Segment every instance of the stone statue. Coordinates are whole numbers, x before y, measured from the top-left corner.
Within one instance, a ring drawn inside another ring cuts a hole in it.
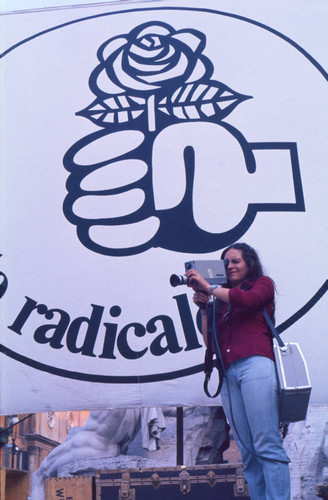
[[[49,477],[56,477],[60,469],[65,469],[73,463],[84,460],[90,463],[91,459],[117,457],[126,455],[129,446],[141,430],[141,446],[143,450],[154,451],[158,450],[161,433],[166,427],[164,415],[170,420],[176,416],[176,408],[137,408],[135,409],[113,409],[98,411],[91,411],[87,420],[83,427],[71,429],[65,442],[52,450],[42,463],[38,470],[33,474],[31,495],[30,500],[45,500],[45,489],[44,480]],[[221,407],[184,408],[184,437],[185,465],[212,463],[219,463],[223,461],[223,451],[229,447],[229,428]],[[176,435],[171,429],[171,439],[173,443],[173,452],[176,445]],[[169,457],[171,466],[175,466],[175,454]]]
[[[57,476],[58,469],[64,465],[77,460],[88,459],[94,457],[113,457],[126,454],[129,444],[134,438],[141,428],[142,413],[142,409],[109,409],[111,410],[92,411],[83,427],[74,429],[69,433],[66,441],[52,450],[42,463],[38,470],[33,474],[31,500],[45,500],[45,495],[44,482],[45,478]],[[161,410],[157,410],[156,414],[160,417],[162,416]],[[156,432],[158,432],[158,427],[156,426]],[[152,424],[155,424],[153,417]]]

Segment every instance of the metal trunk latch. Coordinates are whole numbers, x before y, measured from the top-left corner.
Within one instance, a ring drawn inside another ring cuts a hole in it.
[[[158,474],[156,473],[154,473],[151,477],[152,484],[155,490],[159,489],[160,485],[160,478]]]
[[[180,486],[180,491],[185,495],[189,493],[191,489],[191,485],[190,474],[185,470],[184,470],[179,474]]]
[[[207,479],[210,487],[214,488],[216,484],[216,476],[213,470],[210,470],[207,474]]]
[[[236,471],[236,483],[234,486],[234,496],[236,497],[241,496],[245,496],[249,495],[248,488],[244,477],[242,472],[242,468],[237,468]]]
[[[122,474],[122,476],[121,487],[119,491],[119,500],[135,500],[135,489],[131,489],[130,486],[130,476],[129,472],[126,472]]]

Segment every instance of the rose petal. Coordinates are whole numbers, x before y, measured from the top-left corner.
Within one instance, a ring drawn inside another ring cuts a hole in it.
[[[108,94],[115,94],[122,93],[123,89],[112,82],[109,78],[105,70],[102,70],[98,76],[96,82],[97,87],[104,92]]]
[[[113,52],[127,44],[127,39],[124,37],[119,37],[112,39],[103,47],[102,54],[103,60],[105,61]]]
[[[113,64],[113,68],[116,75],[120,82],[125,87],[130,89],[143,90],[147,91],[152,90],[159,88],[158,86],[149,85],[138,81],[126,73],[124,71],[122,67],[122,53],[120,53],[116,59]]]
[[[175,52],[174,48],[171,46],[170,45],[168,53],[164,56],[163,57],[158,59],[158,61],[165,61],[166,59],[170,59],[173,55]]]
[[[179,76],[183,75],[186,70],[188,66],[188,60],[185,54],[181,54],[178,62],[176,66],[170,70],[162,73],[162,74],[151,75],[147,76],[143,76],[142,79],[149,82],[158,82],[169,79],[178,77]]]
[[[144,58],[153,58],[157,56],[162,52],[162,48],[158,49],[149,50],[145,50],[145,49],[137,45],[133,44],[131,47],[129,52],[138,56],[140,56]]]
[[[157,36],[153,36],[152,38],[154,46],[156,47],[158,46],[162,46],[162,43],[161,38],[160,38]]]
[[[155,24],[153,24],[148,26],[140,31],[136,38],[139,39],[147,36],[148,35],[165,35],[163,36],[169,35],[173,32],[173,28],[172,28],[168,25],[166,25],[167,27],[161,25]]]
[[[202,78],[206,72],[206,68],[202,61],[198,59],[196,65],[188,79],[187,78],[186,83],[191,83],[196,82]]]
[[[171,37],[174,38],[182,42],[186,45],[194,52],[198,49],[199,45],[203,42],[204,38],[205,37],[200,35],[202,34],[198,34],[201,36],[198,36],[193,33],[188,32],[184,31],[180,31],[182,32],[178,32]]]
[[[158,65],[146,64],[142,64],[138,63],[135,61],[129,56],[128,55],[128,60],[130,64],[131,67],[140,71],[148,72],[152,72],[156,71],[159,72],[165,69],[168,65],[168,63],[166,64]]]

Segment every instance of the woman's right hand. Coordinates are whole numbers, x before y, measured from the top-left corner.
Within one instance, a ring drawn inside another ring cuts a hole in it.
[[[201,309],[206,309],[208,301],[209,301],[209,296],[207,293],[201,292],[195,292],[193,296],[193,302]]]

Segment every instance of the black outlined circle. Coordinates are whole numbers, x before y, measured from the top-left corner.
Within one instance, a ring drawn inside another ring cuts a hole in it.
[[[152,8],[137,8],[99,14],[73,20],[45,30],[35,34],[15,44],[4,51],[0,56],[1,59],[26,43],[53,31],[78,23],[101,17],[116,15],[129,14],[136,12],[155,11],[153,12],[170,11],[180,11],[201,12],[233,18],[240,21],[245,22],[267,31],[291,45],[307,59],[322,75],[328,81],[328,74],[320,64],[306,51],[299,45],[291,39],[278,31],[264,24],[240,15],[204,8],[178,7],[154,7]],[[155,382],[183,377],[203,371],[203,364],[172,372],[149,375],[131,376],[124,377],[88,374],[60,369],[39,362],[15,352],[0,344],[0,352],[8,356],[17,361],[41,371],[44,371],[62,377],[93,382],[110,383],[144,383]],[[328,290],[328,279],[322,286],[305,305],[277,328],[280,333],[281,333],[303,316],[317,303]]]

